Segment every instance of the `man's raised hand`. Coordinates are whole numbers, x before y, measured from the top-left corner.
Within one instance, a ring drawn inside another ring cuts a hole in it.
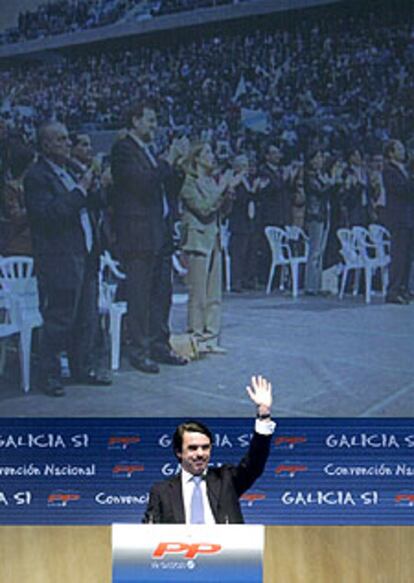
[[[270,416],[272,403],[272,385],[268,380],[260,375],[251,377],[251,386],[247,386],[246,390],[251,400],[256,404],[258,415],[262,417]]]

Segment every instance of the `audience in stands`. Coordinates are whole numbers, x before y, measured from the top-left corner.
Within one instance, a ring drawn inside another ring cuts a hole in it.
[[[12,122],[30,132],[31,119],[61,118],[70,128],[108,129],[121,127],[122,114],[132,97],[152,97],[163,100],[165,113],[160,123],[172,131],[183,126],[196,137],[205,128],[218,137],[223,126],[227,127],[227,139],[231,151],[251,150],[263,154],[263,136],[245,118],[251,112],[267,121],[260,130],[271,135],[277,134],[289,152],[297,150],[304,153],[311,141],[326,142],[335,151],[344,152],[361,143],[369,151],[377,149],[382,142],[390,137],[409,138],[413,125],[414,41],[408,13],[383,4],[374,11],[368,2],[367,7],[358,11],[312,11],[306,19],[295,18],[235,34],[218,26],[216,35],[207,34],[196,40],[183,41],[174,45],[143,46],[125,49],[102,49],[82,54],[62,56],[61,62],[54,65],[31,65],[29,74],[26,65],[9,66],[0,72],[0,82],[10,107],[8,115]]]
[[[155,17],[230,4],[237,4],[238,0],[155,0],[148,2],[141,0],[59,0],[45,3],[32,10],[23,11],[19,13],[17,26],[6,31],[2,36],[1,40],[3,44],[15,43],[102,27],[127,20],[131,21],[149,19]],[[242,0],[246,2],[255,0]]]

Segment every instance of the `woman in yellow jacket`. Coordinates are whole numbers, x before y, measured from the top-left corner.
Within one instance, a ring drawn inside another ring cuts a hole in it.
[[[222,263],[220,239],[220,218],[229,211],[234,188],[240,179],[228,170],[218,178],[214,175],[218,165],[210,144],[206,142],[193,145],[188,158],[186,176],[181,192],[181,198],[183,205],[182,228],[182,250],[188,255],[188,282],[189,292],[188,315],[188,330],[197,342],[200,352],[222,354],[226,352],[219,344],[221,320],[222,272]]]

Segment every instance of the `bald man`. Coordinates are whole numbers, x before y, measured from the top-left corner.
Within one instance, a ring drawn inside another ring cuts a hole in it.
[[[42,314],[44,321],[41,344],[41,370],[44,391],[50,396],[59,397],[65,394],[61,376],[59,354],[65,350],[69,355],[71,372],[75,380],[83,384],[107,384],[106,379],[102,382],[96,372],[93,360],[93,345],[98,319],[98,252],[96,245],[93,221],[88,209],[93,204],[87,193],[93,180],[93,170],[89,169],[78,179],[70,172],[70,153],[71,143],[67,129],[63,124],[54,121],[46,123],[39,129],[38,136],[40,155],[36,163],[30,168],[25,180],[25,195],[28,214],[31,225],[36,273],[38,278]]]

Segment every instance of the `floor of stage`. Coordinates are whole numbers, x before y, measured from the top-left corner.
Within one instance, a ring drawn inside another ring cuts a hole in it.
[[[324,298],[303,296],[294,301],[290,295],[278,292],[268,296],[261,291],[239,294],[225,294],[223,306],[223,326],[222,343],[228,350],[227,355],[211,355],[182,367],[162,366],[159,375],[149,375],[133,370],[124,354],[120,371],[115,373],[112,387],[68,386],[65,398],[49,398],[35,387],[25,396],[19,388],[17,374],[17,355],[8,350],[5,373],[0,379],[0,416],[61,417],[201,416],[210,417],[251,416],[253,409],[245,393],[245,387],[252,374],[260,373],[272,380],[275,392],[275,416],[342,416],[361,417],[414,416],[414,304],[407,306],[385,304],[380,297],[374,297],[370,305],[365,304],[362,297],[346,297],[342,302],[335,297]],[[175,305],[172,314],[172,328],[178,333],[185,329],[186,305]]]

